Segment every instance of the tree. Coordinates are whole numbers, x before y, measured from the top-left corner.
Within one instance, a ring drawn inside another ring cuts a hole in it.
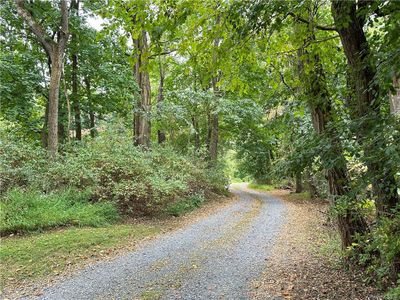
[[[134,114],[134,144],[137,146],[143,146],[147,149],[150,145],[151,131],[150,112],[151,114],[151,89],[148,68],[148,47],[149,49],[147,31],[142,29],[139,33],[131,33],[133,43],[135,46],[135,61],[134,72],[136,79],[136,81],[140,89],[140,98],[137,102]],[[134,16],[133,18],[133,28],[137,23]]]
[[[72,58],[71,57],[72,63],[72,96],[73,106],[75,117],[75,133],[76,131],[75,137],[78,141],[82,139],[82,127],[80,107],[78,91],[78,87],[79,83],[78,78],[78,55],[77,51],[78,49],[77,40],[77,36],[73,33],[71,36],[71,42],[73,43]],[[80,4],[79,0],[71,1],[71,7],[74,11],[75,16],[78,17],[79,15],[79,4]]]
[[[63,62],[65,50],[69,35],[68,26],[69,28],[69,14],[66,0],[60,0],[60,23],[56,31],[51,38],[42,26],[34,17],[25,4],[25,0],[15,0],[17,11],[20,16],[27,24],[32,32],[33,32],[45,51],[50,61],[51,68],[50,77],[49,91],[48,128],[48,141],[47,145],[49,150],[50,156],[54,158],[56,156],[58,149],[58,121],[59,99],[59,93],[60,81],[63,68]],[[56,36],[56,40],[52,39]]]
[[[366,21],[365,6],[368,2],[358,1],[338,1],[336,0],[332,2],[332,12],[337,30],[339,33],[344,50],[347,59],[351,77],[351,83],[350,88],[352,92],[350,99],[350,107],[352,111],[352,115],[358,123],[357,130],[357,135],[365,153],[367,167],[372,179],[373,191],[376,197],[378,214],[390,215],[392,210],[400,203],[395,177],[395,171],[392,165],[388,165],[386,159],[382,164],[377,158],[376,153],[378,149],[374,146],[377,142],[372,143],[369,138],[377,124],[382,122],[380,110],[381,101],[379,88],[376,83],[375,78],[376,73],[371,54],[370,48],[363,27]],[[385,140],[380,142],[384,144]],[[382,154],[385,156],[385,150]]]

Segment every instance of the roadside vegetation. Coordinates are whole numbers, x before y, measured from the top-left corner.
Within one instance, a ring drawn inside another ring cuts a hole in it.
[[[4,0],[0,5],[0,232],[4,246],[1,251],[17,257],[20,252],[10,246],[33,236],[56,230],[106,230],[107,226],[117,226],[131,218],[149,219],[180,216],[197,208],[216,195],[226,195],[230,180],[252,182],[251,187],[265,191],[275,187],[293,190],[292,199],[327,199],[330,204],[330,218],[335,222],[341,245],[341,256],[347,269],[365,270],[365,279],[386,291],[391,299],[399,298],[400,270],[400,31],[400,1],[329,0],[279,1],[223,1],[207,0],[161,1],[155,0],[127,1],[44,1]]]

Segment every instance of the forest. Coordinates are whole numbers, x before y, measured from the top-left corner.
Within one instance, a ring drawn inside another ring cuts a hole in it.
[[[192,215],[206,211],[210,222],[216,206],[227,211],[242,201],[241,221],[227,229],[223,243],[226,248],[242,243],[237,271],[237,283],[231,287],[221,279],[236,273],[211,273],[220,280],[215,286],[227,285],[223,294],[205,294],[190,283],[201,268],[222,262],[222,258],[211,262],[213,255],[200,253],[204,258],[189,263],[192,275],[179,279],[180,285],[155,283],[153,287],[142,290],[142,284],[127,289],[127,279],[118,281],[119,290],[89,275],[72,279],[93,283],[93,294],[63,294],[67,289],[73,291],[67,283],[42,292],[26,291],[27,295],[47,299],[124,299],[249,299],[253,297],[239,295],[240,276],[248,278],[244,252],[258,253],[276,237],[260,238],[276,225],[277,236],[295,213],[290,207],[304,203],[314,215],[309,222],[329,223],[336,263],[343,272],[362,275],[360,281],[378,290],[381,296],[367,299],[400,299],[400,1],[376,0],[126,0],[2,0],[0,6],[0,288],[7,299],[23,296],[22,288],[81,265],[97,251],[97,258],[117,247],[152,237],[156,240],[152,249],[168,249],[168,241],[156,236],[179,234],[169,227],[186,228]],[[366,299],[360,294],[328,296],[295,295],[295,286],[282,293],[284,299]],[[253,235],[251,227],[263,232],[258,241],[241,242]],[[311,239],[303,238],[298,249],[308,249]],[[282,193],[292,200],[289,204],[279,198]],[[311,227],[306,233],[314,239],[317,235]],[[214,217],[229,226],[224,216]],[[282,204],[282,211],[275,207],[274,200]],[[171,253],[180,253],[178,248],[171,248]],[[262,268],[264,261],[253,261]],[[180,298],[170,291],[181,292]]]

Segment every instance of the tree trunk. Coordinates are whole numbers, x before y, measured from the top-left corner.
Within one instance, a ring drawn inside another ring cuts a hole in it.
[[[209,145],[209,155],[211,162],[215,162],[217,160],[218,152],[219,129],[219,118],[217,108],[218,110],[218,102],[219,90],[217,86],[217,85],[219,78],[217,77],[213,77],[212,80],[212,86],[214,94],[214,99],[215,103],[214,107],[211,112],[210,119],[210,129],[209,136],[210,134]]]
[[[211,161],[215,161],[217,160],[218,150],[218,139],[219,129],[219,125],[218,112],[217,114],[216,112],[212,114],[211,119],[211,129],[210,142],[209,153],[210,159]]]
[[[301,193],[303,190],[302,179],[302,175],[300,171],[297,171],[296,173],[295,180],[296,184],[295,193]]]
[[[381,151],[382,158],[378,160],[376,150],[368,137],[373,130],[376,124],[380,122],[381,118],[379,108],[380,108],[379,97],[379,88],[374,80],[376,73],[375,69],[370,58],[370,49],[363,29],[364,19],[358,14],[355,1],[342,1],[334,0],[332,3],[332,13],[336,27],[339,33],[350,71],[352,84],[355,96],[350,98],[350,108],[352,117],[359,123],[356,134],[359,142],[363,148],[369,175],[372,179],[372,187],[376,200],[376,205],[378,216],[392,216],[391,212],[400,201],[397,191],[397,186],[395,178],[396,172],[392,166],[384,164],[391,158],[386,156],[386,153]],[[376,139],[383,139],[385,135],[373,137]],[[381,140],[384,145],[387,141]]]
[[[95,115],[92,109],[89,113],[90,127],[90,134],[91,138],[95,138],[96,134],[95,121]]]
[[[208,150],[210,146],[211,132],[211,116],[209,110],[207,110],[207,117],[206,122],[207,122],[206,126],[207,130],[205,139],[205,143],[207,150]]]
[[[52,70],[50,79],[49,92],[49,103],[48,126],[48,139],[47,143],[50,154],[51,157],[55,157],[57,153],[58,149],[58,125],[59,103],[59,94],[60,82],[62,70],[62,62],[63,54],[59,53],[58,48],[52,56]]]
[[[330,149],[331,153],[327,156],[336,158],[336,162],[333,166],[326,170],[330,193],[333,197],[333,202],[339,197],[349,195],[349,181],[346,163],[338,133],[333,125],[333,112],[331,100],[328,91],[325,80],[325,75],[319,55],[315,53],[311,55],[305,48],[303,51],[299,50],[299,71],[301,81],[304,85],[312,120],[313,125],[315,132],[325,138],[330,145]],[[367,225],[365,220],[356,212],[349,208],[337,215],[338,226],[341,236],[342,248],[344,249],[351,245],[356,234],[365,232]],[[312,28],[310,27],[305,45],[309,44],[309,42],[315,40],[315,36]],[[308,68],[304,68],[303,64],[307,64]],[[328,160],[327,165],[332,165]],[[305,69],[313,71],[306,72]],[[326,157],[320,157],[324,160]]]
[[[393,87],[395,90],[395,92],[394,93],[390,92],[389,96],[390,102],[390,112],[392,115],[396,115],[400,116],[400,78],[398,78],[395,76],[393,76]]]
[[[150,148],[151,126],[150,120],[151,106],[151,90],[148,70],[147,69],[148,59],[146,58],[148,49],[147,36],[147,32],[143,29],[139,38],[132,40],[135,46],[136,56],[136,60],[134,70],[136,80],[140,89],[140,98],[135,108],[134,117],[134,144],[137,146],[142,146],[146,148]]]
[[[43,148],[47,148],[48,132],[48,122],[49,106],[49,102],[47,98],[46,101],[46,105],[44,119],[43,126],[41,132],[41,143]]]
[[[192,123],[194,130],[194,142],[195,150],[198,151],[199,151],[200,147],[200,141],[199,126],[198,122],[196,118],[197,117],[192,116],[191,121],[192,119]]]
[[[72,56],[72,98],[75,117],[75,130],[76,132],[75,137],[78,141],[82,139],[82,129],[81,116],[79,100],[78,93],[78,56],[75,50]],[[79,13],[79,0],[77,1],[72,1],[71,8],[75,10],[76,17]],[[72,42],[76,44],[76,35],[73,34],[71,38]],[[75,49],[77,46],[75,44]]]
[[[311,171],[310,172],[310,167],[307,167],[305,170],[306,175],[307,179],[308,188],[310,195],[311,199],[317,199],[319,196],[319,194],[316,186],[314,180],[314,178]]]
[[[213,74],[214,72],[211,82],[214,95],[214,107],[211,112],[210,125],[211,129],[210,136],[209,155],[211,163],[213,164],[216,162],[218,154],[219,129],[218,103],[218,99],[220,92],[217,86],[218,82],[219,82],[220,72],[217,68],[213,70]],[[217,66],[218,59],[218,55],[217,50],[221,39],[217,36],[214,40],[214,50],[212,59],[213,61],[213,67]],[[220,16],[218,15],[216,19],[216,25],[220,25]]]
[[[96,136],[95,119],[95,115],[92,101],[91,94],[91,86],[90,77],[85,77],[84,80],[86,88],[86,94],[89,105],[89,112],[90,130],[90,134],[91,138],[94,138]]]
[[[160,75],[159,87],[158,91],[157,100],[158,107],[160,107],[161,106],[164,99],[164,93],[163,95],[164,87],[164,83],[165,73],[163,69],[161,61],[161,56],[159,59],[159,77]],[[157,134],[158,138],[158,143],[161,144],[165,142],[166,138],[165,132],[159,129],[158,130]]]

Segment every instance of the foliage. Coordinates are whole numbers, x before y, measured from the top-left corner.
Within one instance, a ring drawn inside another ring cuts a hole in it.
[[[264,184],[250,183],[248,186],[249,188],[261,190],[268,191],[270,191],[276,188],[272,185]]]
[[[226,193],[227,180],[219,167],[208,168],[207,163],[177,153],[168,147],[155,147],[150,151],[144,151],[140,148],[134,147],[130,139],[118,130],[105,132],[96,139],[88,141],[84,144],[72,144],[65,148],[65,154],[56,161],[50,163],[42,158],[43,151],[39,148],[9,141],[5,142],[1,159],[2,171],[2,192],[13,186],[19,186],[44,191],[48,193],[69,188],[85,191],[87,196],[91,201],[98,202],[110,201],[117,204],[119,210],[125,213],[135,215],[146,215],[159,213],[164,210],[166,206],[188,195],[201,192],[210,193]]]
[[[366,272],[371,280],[377,280],[381,286],[389,286],[396,280],[400,279],[394,268],[395,265],[399,264],[400,250],[400,212],[398,211],[394,218],[382,218],[377,226],[366,235],[360,237],[360,241],[351,248],[349,254],[355,262],[366,268]],[[388,294],[396,295],[396,289],[392,289],[394,290]]]
[[[46,194],[34,190],[24,191],[20,189],[9,190],[0,203],[0,221],[1,219],[0,232],[1,235],[18,232],[23,232],[47,229],[53,227],[57,227],[70,225],[81,226],[99,226],[111,223],[118,219],[118,213],[115,205],[109,202],[93,203],[88,202],[89,193],[72,189]]]
[[[360,231],[365,257],[355,255],[377,278],[384,279],[393,260],[397,215],[390,220],[371,213],[384,201],[396,204],[400,201],[400,118],[390,114],[388,97],[400,89],[396,81],[400,77],[399,26],[399,1],[323,1],[315,0],[293,1],[216,1],[212,0],[162,1],[157,0],[123,1],[81,1],[79,12],[70,14],[71,39],[66,50],[60,93],[58,127],[61,151],[57,160],[49,161],[46,150],[37,146],[46,144],[50,66],[44,51],[17,13],[13,1],[7,0],[0,5],[0,100],[0,192],[3,206],[16,193],[26,192],[30,199],[48,199],[76,190],[98,206],[110,201],[124,214],[147,216],[165,212],[178,215],[201,204],[199,195],[226,194],[228,184],[224,171],[236,179],[265,183],[302,181],[307,193],[332,200],[336,210],[367,220]],[[137,125],[132,115],[141,111],[138,94],[147,90],[153,104],[144,108],[151,125],[151,149],[134,147],[129,132]],[[350,48],[342,43],[355,41],[340,36],[351,20],[349,12],[335,18],[334,3],[341,3],[357,10],[355,21],[361,23],[362,42],[355,45],[365,47],[348,60]],[[54,1],[30,1],[26,7],[48,32],[57,32],[60,16]],[[148,89],[140,91],[144,81],[134,75],[136,66],[149,75]],[[210,161],[212,141],[217,141],[219,161]],[[148,45],[142,50],[138,43],[140,37],[146,37]],[[154,144],[162,132],[166,139],[162,145]],[[102,22],[101,28],[92,28],[91,23],[96,19]],[[362,74],[367,69],[365,78],[355,81],[354,74]],[[74,140],[81,126],[83,141]],[[363,65],[353,66],[359,58]]]
[[[179,200],[175,203],[168,206],[166,210],[168,214],[172,215],[177,217],[193,210],[201,206],[205,199],[204,194],[202,193],[198,193],[200,194],[189,195],[183,199]]]

